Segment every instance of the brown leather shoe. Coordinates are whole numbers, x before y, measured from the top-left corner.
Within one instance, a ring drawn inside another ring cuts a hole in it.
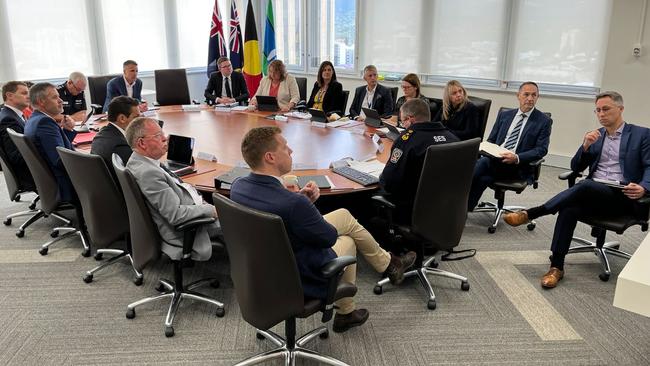
[[[558,283],[563,277],[565,271],[559,269],[555,267],[551,267],[547,273],[541,278],[541,286],[545,288],[552,288],[556,287]]]
[[[525,224],[529,222],[528,215],[527,211],[523,210],[521,211],[506,213],[503,217],[504,221],[511,226],[519,226],[523,224]]]
[[[399,257],[391,253],[391,259],[389,265],[386,270],[385,273],[388,277],[392,285],[398,285],[403,281],[404,277],[404,273],[407,269],[411,267],[415,261],[417,256],[415,252],[410,251],[403,255]]]
[[[369,317],[369,312],[365,309],[357,309],[348,314],[343,315],[338,313],[335,315],[333,323],[333,331],[339,333],[344,332],[353,327],[362,325],[366,322]]]

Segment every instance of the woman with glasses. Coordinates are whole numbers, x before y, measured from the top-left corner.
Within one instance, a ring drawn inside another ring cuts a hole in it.
[[[336,112],[340,114],[344,113],[345,108],[342,104],[344,99],[343,95],[342,86],[336,79],[336,73],[333,64],[329,61],[323,61],[319,68],[316,81],[312,90],[311,95],[307,104],[307,107],[324,111],[327,115],[332,112]]]
[[[427,105],[431,105],[429,99],[425,96],[421,94],[420,87],[420,81],[417,75],[413,73],[409,73],[403,77],[401,83],[401,87],[404,95],[397,99],[395,106],[393,110],[393,116],[389,119],[393,122],[399,122],[399,112],[402,105],[407,101],[413,99],[420,99],[427,103]]]
[[[468,99],[466,90],[458,80],[450,80],[446,85],[443,91],[443,105],[432,121],[440,121],[462,141],[471,139],[477,137],[481,137],[481,118],[479,109]]]
[[[258,88],[255,94],[251,99],[249,105],[250,109],[257,109],[257,103],[256,96],[276,96],[280,112],[287,112],[296,106],[300,98],[298,86],[295,78],[287,73],[284,63],[280,60],[276,59],[269,64],[268,69],[268,75],[261,80]]]

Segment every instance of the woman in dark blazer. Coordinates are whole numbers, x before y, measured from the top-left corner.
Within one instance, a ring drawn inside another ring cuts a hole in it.
[[[307,106],[308,108],[312,108],[324,111],[326,114],[335,111],[342,115],[344,114],[343,98],[342,85],[336,79],[336,73],[333,64],[329,61],[323,61],[320,66],[318,72],[317,79],[312,90]]]
[[[446,85],[443,92],[443,105],[434,119],[434,121],[440,121],[462,141],[471,139],[477,137],[481,137],[481,118],[479,109],[468,99],[466,90],[458,80],[450,80]]]
[[[400,122],[398,125],[401,125],[400,116],[400,109],[403,104],[407,101],[411,99],[420,99],[424,101],[427,105],[431,105],[429,99],[425,96],[421,94],[421,86],[420,81],[417,75],[413,73],[409,73],[402,78],[401,85],[404,95],[397,99],[395,106],[393,110],[393,114],[390,118],[391,122]]]

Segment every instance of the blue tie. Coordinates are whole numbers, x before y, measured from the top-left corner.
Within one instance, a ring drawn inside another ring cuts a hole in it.
[[[519,137],[522,126],[524,121],[527,116],[524,114],[522,114],[520,119],[517,123],[507,139],[505,144],[504,147],[509,150],[513,150],[516,145],[517,141]]]

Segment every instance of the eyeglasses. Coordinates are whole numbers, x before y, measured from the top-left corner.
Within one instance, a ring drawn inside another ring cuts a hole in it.
[[[160,132],[151,135],[147,135],[141,136],[139,138],[143,139],[148,138],[156,138],[158,139],[165,135],[164,134],[161,130]]]
[[[415,88],[411,85],[401,85],[402,89],[410,89]]]
[[[77,85],[73,82],[70,83],[73,88],[74,88],[77,93],[79,93],[85,90],[85,86],[82,88]]]

